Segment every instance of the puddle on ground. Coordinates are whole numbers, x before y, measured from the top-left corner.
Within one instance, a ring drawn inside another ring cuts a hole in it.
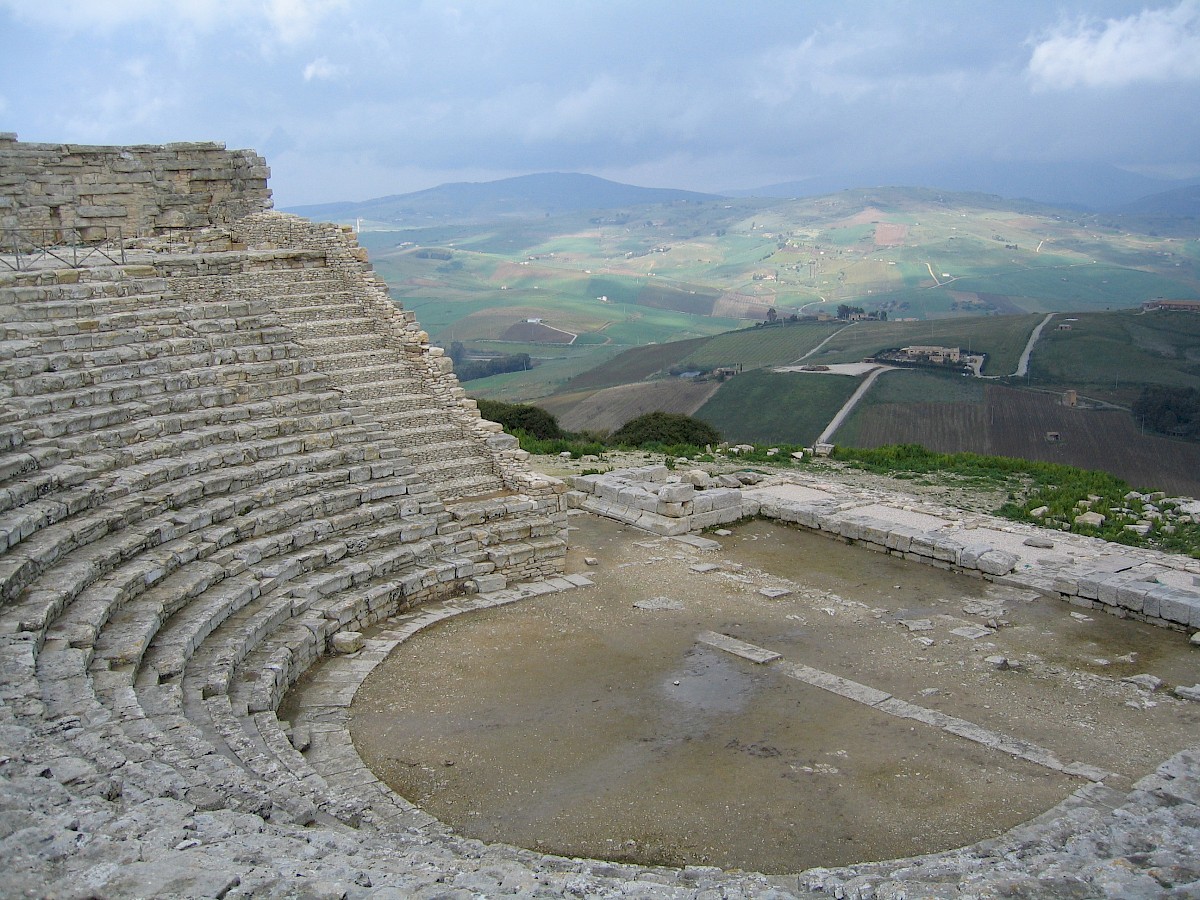
[[[1065,761],[1077,760],[1121,774],[1111,784],[1122,787],[1195,739],[1198,707],[1119,682],[1121,675],[1150,670],[1170,684],[1195,681],[1195,657],[1184,636],[1105,617],[1080,621],[1062,604],[761,521],[740,525],[717,552],[702,552],[589,516],[572,516],[570,570],[584,571],[583,556],[599,557],[595,586],[444,621],[406,642],[365,681],[352,706],[351,731],[362,759],[390,786],[465,835],[554,853],[647,863],[717,865],[776,873],[938,851],[993,836],[1044,811],[1082,783],[910,720],[898,719],[784,676],[778,667],[758,665],[696,642],[700,631],[715,631],[780,652],[787,661],[822,669],[1048,748]],[[989,618],[1003,625],[994,633],[973,641],[950,633],[957,626],[984,626]],[[635,610],[633,602],[665,595],[683,609]],[[1000,653],[1024,662],[1019,670],[998,671],[985,658]],[[900,620],[929,619],[929,630],[912,631]],[[790,592],[775,599],[757,593],[764,586]],[[696,564],[717,564],[712,572],[691,571]]]

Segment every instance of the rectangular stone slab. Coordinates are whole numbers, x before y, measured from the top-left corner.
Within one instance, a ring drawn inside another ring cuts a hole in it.
[[[891,694],[826,672],[796,663],[787,663],[780,668],[790,677],[869,706],[875,706],[891,698]]]
[[[735,638],[715,632],[705,631],[697,637],[698,642],[737,656],[758,664],[763,664],[779,658],[781,654],[739,640]]]

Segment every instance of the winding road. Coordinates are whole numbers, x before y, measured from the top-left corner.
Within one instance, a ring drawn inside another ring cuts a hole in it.
[[[1050,313],[1034,328],[1024,349],[1021,356],[1016,370],[1013,374],[1013,377],[1026,377],[1030,358],[1035,345],[1040,336],[1043,329],[1050,322],[1055,313]]]
[[[817,443],[826,443],[830,441],[833,435],[852,411],[861,399],[869,391],[875,380],[885,372],[896,371],[891,367],[882,366],[872,371],[863,381],[826,427],[817,439]]]

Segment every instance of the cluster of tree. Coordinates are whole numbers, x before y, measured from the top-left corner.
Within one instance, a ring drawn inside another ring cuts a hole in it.
[[[785,317],[779,315],[775,308],[771,306],[768,310],[764,321],[755,323],[755,327],[759,327],[779,325],[794,324],[803,321],[816,321],[818,317],[812,316],[803,316],[793,313]]]
[[[1141,395],[1132,405],[1133,416],[1146,428],[1166,435],[1191,437],[1200,437],[1200,391],[1190,387],[1177,387],[1162,385],[1145,385]]]
[[[859,306],[852,306],[845,304],[840,304],[837,309],[836,317],[840,320],[847,320],[856,315],[866,315],[864,308]],[[868,317],[874,319],[881,321],[887,321],[887,312],[881,309],[871,313]]]
[[[521,353],[481,359],[468,359],[466,349],[462,341],[452,341],[447,353],[455,365],[455,373],[460,381],[466,381],[514,371],[525,371],[532,368],[534,364],[529,354]]]

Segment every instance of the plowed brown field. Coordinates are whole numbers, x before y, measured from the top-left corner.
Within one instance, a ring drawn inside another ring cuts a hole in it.
[[[863,408],[854,426],[857,430],[856,446],[873,447],[898,443],[918,443],[938,452],[968,451],[1058,463],[1110,472],[1140,488],[1152,488],[1189,496],[1200,496],[1200,445],[1141,433],[1133,418],[1125,411],[1070,408],[1062,405],[1057,395],[1035,393],[996,386],[988,386],[983,404],[884,404]],[[1057,441],[1047,440],[1049,431],[1060,435]]]

